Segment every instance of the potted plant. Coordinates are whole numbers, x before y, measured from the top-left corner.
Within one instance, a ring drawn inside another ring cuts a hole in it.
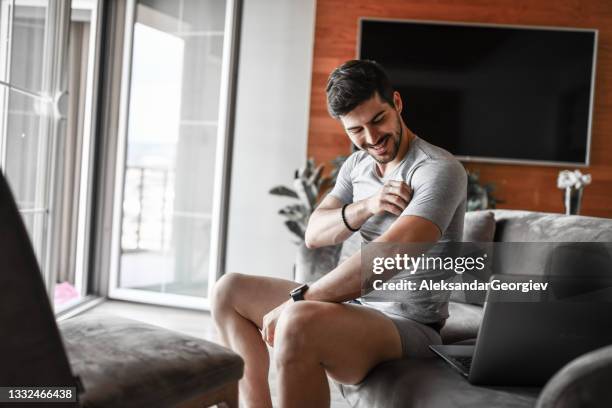
[[[341,245],[328,246],[314,249],[307,248],[305,244],[305,234],[309,218],[315,209],[322,191],[332,186],[335,182],[338,171],[346,157],[340,156],[333,160],[334,168],[329,177],[323,177],[324,165],[315,166],[313,158],[308,159],[305,166],[295,171],[293,183],[293,189],[282,185],[270,189],[269,194],[290,198],[295,201],[279,209],[279,214],[285,218],[285,224],[296,239],[295,243],[299,246],[294,271],[294,279],[299,282],[306,283],[312,283],[336,267],[340,255]]]
[[[473,172],[467,171],[468,180],[467,193],[467,202],[466,211],[474,211],[495,208],[497,203],[502,202],[494,197],[493,192],[495,189],[495,184],[489,183],[482,185],[479,179],[480,176],[478,172]]]
[[[559,173],[557,183],[558,188],[564,190],[564,195],[565,215],[579,215],[584,187],[591,184],[592,178],[590,174],[582,174],[579,169],[574,171],[564,170]]]

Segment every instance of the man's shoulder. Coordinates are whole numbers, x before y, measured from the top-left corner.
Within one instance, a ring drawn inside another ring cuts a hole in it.
[[[459,163],[455,156],[446,150],[438,146],[434,145],[419,137],[417,137],[414,142],[415,144],[416,155],[419,157],[420,161],[429,162],[441,162],[448,161],[455,162]]]
[[[365,151],[361,150],[357,150],[348,157],[345,162],[347,166],[348,166],[350,170],[359,169],[363,168],[371,164],[373,160]]]
[[[464,167],[454,155],[442,148],[427,142],[422,139],[417,139],[416,149],[418,150],[419,161],[414,173],[414,177],[426,181],[433,181],[442,178],[452,179],[458,182],[463,182],[466,178],[466,172]]]

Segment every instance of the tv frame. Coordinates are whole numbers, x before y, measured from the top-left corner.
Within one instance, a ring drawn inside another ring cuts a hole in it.
[[[574,167],[585,168],[590,166],[593,113],[594,103],[596,69],[599,29],[594,29],[570,27],[523,25],[472,22],[433,20],[407,19],[368,17],[358,17],[358,24],[356,48],[356,53],[357,59],[361,59],[361,43],[363,23],[367,21],[378,22],[427,24],[440,25],[449,26],[447,25],[465,26],[538,30],[589,32],[594,34],[592,68],[588,118],[587,133],[586,156],[584,162],[562,162],[542,160],[533,160],[513,158],[501,158],[474,156],[464,156],[456,155],[457,159],[466,162],[486,163],[509,164],[521,164],[541,166],[570,166]]]

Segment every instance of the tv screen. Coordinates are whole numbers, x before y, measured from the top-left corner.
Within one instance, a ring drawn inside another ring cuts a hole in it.
[[[425,140],[444,148],[464,160],[562,165],[567,164],[588,165],[597,30],[507,26],[362,19],[360,23],[359,58],[377,61],[385,68],[396,90],[400,91],[404,104],[403,117],[408,127]]]

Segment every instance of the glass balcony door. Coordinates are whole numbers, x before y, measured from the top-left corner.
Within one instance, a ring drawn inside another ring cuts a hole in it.
[[[224,125],[227,112],[228,74],[231,63],[229,42],[233,28],[233,11],[235,3],[231,0],[183,0],[171,2],[156,0],[140,0],[129,2],[124,59],[122,121],[118,155],[120,159],[116,178],[113,255],[109,294],[115,298],[206,309],[209,290],[217,275],[219,260],[219,228],[224,224],[219,209],[224,182],[223,174],[227,133]]]
[[[51,200],[50,196],[52,180],[48,176],[53,166],[52,148],[55,135],[54,131],[57,119],[53,114],[53,101],[50,96],[52,79],[49,68],[56,45],[49,39],[54,30],[53,12],[48,1],[26,2],[15,0],[4,0],[0,4],[0,164],[12,190],[20,212],[27,229],[43,273],[50,294],[53,288],[49,263],[48,237]]]
[[[91,163],[89,159],[93,125],[94,75],[97,23],[98,0],[0,0],[0,166],[8,180],[32,242],[51,299],[58,312],[82,300],[87,294],[86,242],[88,237],[86,208],[90,205]]]

